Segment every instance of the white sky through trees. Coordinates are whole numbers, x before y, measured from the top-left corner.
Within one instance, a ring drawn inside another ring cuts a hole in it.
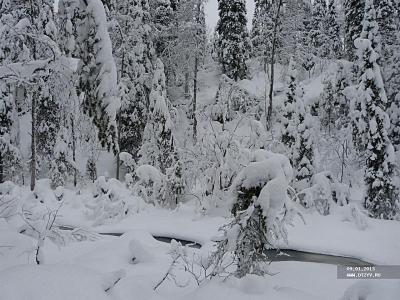
[[[206,4],[206,20],[208,29],[212,31],[215,27],[218,21],[218,0],[208,0]],[[254,12],[254,0],[247,0],[247,12],[248,28],[250,28]],[[58,8],[58,4],[59,0],[54,0],[55,2],[55,10],[56,12]]]

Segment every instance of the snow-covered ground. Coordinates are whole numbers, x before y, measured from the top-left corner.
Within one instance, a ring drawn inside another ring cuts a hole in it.
[[[80,197],[68,197],[59,213],[60,217],[57,222],[64,225],[82,226],[89,230],[103,233],[107,232],[124,233],[121,237],[102,236],[92,241],[69,242],[64,246],[57,246],[47,238],[43,249],[44,265],[36,266],[34,262],[35,239],[17,232],[17,216],[0,223],[0,279],[1,299],[144,299],[220,299],[226,297],[230,299],[291,299],[295,300],[308,299],[339,299],[357,280],[340,280],[336,278],[337,267],[333,265],[303,262],[273,262],[270,267],[271,276],[259,277],[251,274],[241,279],[231,278],[224,281],[215,279],[198,287],[189,273],[182,270],[183,266],[179,264],[175,267],[176,282],[168,278],[155,292],[153,289],[169,269],[172,259],[170,252],[173,247],[169,244],[155,240],[152,236],[164,236],[195,241],[203,245],[201,249],[186,248],[188,257],[207,257],[213,248],[213,240],[218,239],[218,228],[228,221],[222,216],[203,215],[199,213],[195,202],[185,203],[173,211],[147,206],[142,208],[136,213],[118,223],[91,227],[89,220],[82,213],[82,208],[76,201],[85,201],[83,191]],[[289,248],[344,256],[356,257],[377,264],[400,264],[399,222],[368,219],[368,227],[363,230],[358,228],[354,222],[346,221],[344,209],[338,208],[336,212],[328,216],[321,216],[315,211],[303,211],[305,224],[299,219],[295,221],[295,227],[289,227]],[[394,300],[393,295],[399,295],[400,283],[394,280],[390,281],[370,281],[368,287],[363,286],[366,281],[359,282],[361,292],[380,295],[374,298],[350,298],[351,290],[346,294],[349,300],[360,299],[381,299]]]

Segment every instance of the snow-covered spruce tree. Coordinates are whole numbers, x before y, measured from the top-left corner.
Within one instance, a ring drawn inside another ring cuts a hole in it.
[[[218,0],[219,18],[216,30],[217,30],[219,38],[218,42],[219,54],[218,60],[222,67],[223,73],[236,81],[243,79],[247,76],[248,69],[247,68],[246,61],[249,56],[249,40],[247,28],[246,9],[246,4],[244,0]]]
[[[392,54],[387,67],[386,78],[387,78],[386,82],[387,90],[388,104],[389,108],[388,113],[390,118],[391,124],[389,131],[389,135],[392,142],[396,149],[396,150],[400,150],[400,92],[398,87],[400,86],[400,32],[397,32],[394,36],[396,43],[397,47],[393,47]]]
[[[87,161],[86,166],[86,174],[91,181],[94,182],[97,178],[97,170],[96,161],[94,157],[92,156],[90,156]]]
[[[121,107],[118,115],[119,137],[119,147],[121,152],[127,152],[131,154],[135,160],[138,158],[137,154],[140,148],[147,119],[149,96],[151,88],[151,81],[153,73],[153,62],[155,58],[155,52],[152,41],[149,7],[147,0],[127,0],[118,2],[116,11],[114,17],[118,23],[118,31],[121,33],[116,35],[120,40],[115,42],[114,57],[115,55],[119,76],[119,82],[121,101]]]
[[[0,36],[1,40],[0,47],[0,63],[3,65],[15,62],[24,60],[28,60],[30,55],[29,49],[26,44],[26,40],[20,39],[13,29],[19,29],[18,23],[21,18],[26,17],[25,9],[27,8],[22,5],[17,5],[10,1],[2,1],[0,4]]]
[[[252,53],[251,53],[253,57],[262,57],[264,62],[265,67],[266,67],[270,54],[272,47],[272,41],[273,19],[273,9],[272,5],[271,0],[256,0],[255,3],[255,8],[254,15],[252,23],[251,38],[252,46]]]
[[[378,60],[381,58],[382,44],[380,30],[377,20],[377,15],[373,0],[365,0],[365,6],[364,17],[362,23],[362,31],[360,37],[364,39],[368,39],[371,43],[371,45],[375,52],[377,52],[379,56]]]
[[[186,184],[183,178],[183,167],[181,162],[175,149],[174,157],[175,155],[175,163],[170,167],[166,169],[165,179],[164,194],[163,196],[164,200],[164,204],[170,207],[175,207],[181,201],[183,196],[185,192],[185,188]]]
[[[199,34],[205,36],[205,27],[204,6],[205,0],[151,0],[150,4],[153,27],[154,44],[156,49],[157,56],[163,61],[167,82],[168,92],[175,88],[179,88],[184,84],[185,92],[189,96],[189,78],[194,78],[188,73],[193,73],[193,71],[197,55],[193,53],[196,48]],[[200,33],[204,30],[204,34]]]
[[[170,155],[174,146],[172,131],[172,121],[167,103],[166,84],[164,69],[164,65],[160,59],[157,59],[154,69],[154,76],[152,82],[152,87],[149,100],[149,114],[144,132],[143,141],[139,153],[139,165],[149,164],[155,167],[165,174],[166,169],[171,166],[172,163]]]
[[[353,73],[349,71],[351,68],[351,64],[345,63],[339,60],[338,64],[336,74],[335,73],[334,92],[335,101],[339,107],[339,113],[338,111],[339,118],[338,122],[339,127],[348,127],[350,120],[350,100],[344,91],[352,85],[352,78],[348,75]]]
[[[15,104],[10,90],[10,86],[3,82],[0,82],[0,184],[7,180],[13,180],[13,174],[20,169],[20,154],[19,150],[15,145],[13,141],[12,132],[13,123],[17,121],[16,118],[14,104]]]
[[[296,141],[293,148],[292,157],[295,177],[294,178],[294,186],[299,191],[309,187],[311,178],[314,174],[314,147],[315,139],[313,131],[314,126],[314,122],[313,118],[304,104],[302,97],[298,97],[296,104],[297,128],[297,132]]]
[[[351,61],[355,61],[357,57],[356,52],[354,44],[355,39],[359,37],[361,33],[362,29],[362,22],[364,15],[364,10],[365,0],[345,0],[344,4],[345,22],[345,37],[344,41],[345,45],[345,50],[346,58]]]
[[[325,30],[325,26],[326,18],[327,13],[326,0],[314,0],[313,2],[311,22],[310,38],[311,44],[313,48],[315,55],[319,57],[325,58],[328,54],[329,50],[328,47],[327,38]]]
[[[167,174],[170,190],[165,193],[171,197],[173,190],[177,192],[183,193],[183,189],[176,187],[175,183],[180,186],[182,181],[181,178],[181,167],[177,165],[179,160],[176,146],[176,142],[172,132],[172,122],[167,102],[165,79],[164,69],[162,61],[158,59],[155,65],[154,76],[152,84],[152,89],[150,95],[150,112],[145,129],[141,148],[139,152],[140,157],[139,161],[139,165],[143,165],[147,164],[157,168],[164,174]],[[175,194],[173,199],[167,197],[162,200],[168,205],[172,205],[178,202],[176,197],[180,198],[180,194]]]
[[[400,13],[400,2],[396,2],[392,0],[383,0],[381,1],[376,1],[377,19],[382,40],[381,65],[382,75],[384,79],[388,100],[388,112],[391,122],[389,133],[390,138],[396,150],[400,149],[400,95],[399,91],[400,81],[400,21],[399,17]]]
[[[76,42],[77,33],[77,29],[74,24],[77,20],[78,17],[77,14],[79,12],[78,8],[78,4],[76,0],[59,0],[58,5],[58,10],[57,14],[59,34],[58,37],[58,43],[62,52],[68,57],[73,56],[77,47]]]
[[[50,170],[51,188],[55,189],[60,186],[62,187],[64,186],[69,175],[73,175],[72,174],[76,167],[70,155],[71,152],[69,148],[68,137],[68,132],[65,127],[61,127],[57,135],[53,151],[53,159],[50,165]]]
[[[177,85],[181,85],[183,76],[178,67],[184,62],[188,58],[180,56],[175,52],[180,46],[181,41],[179,40],[178,31],[182,29],[182,19],[180,19],[179,12],[181,5],[185,6],[186,0],[150,0],[150,9],[153,27],[153,41],[157,56],[163,61],[168,88],[172,88]],[[180,57],[177,60],[176,57]]]
[[[390,59],[393,55],[392,51],[399,46],[395,37],[398,31],[399,27],[399,20],[397,19],[398,13],[399,15],[400,3],[396,0],[375,0],[374,3],[377,15],[377,21],[379,26],[379,30],[382,42],[381,44],[382,48],[381,59],[382,59],[383,71],[384,79],[387,80],[386,73],[386,67]]]
[[[266,266],[271,260],[266,250],[279,247],[278,242],[287,242],[287,233],[285,227],[285,219],[288,215],[286,210],[284,218],[280,217],[287,199],[287,188],[293,172],[289,160],[284,156],[259,149],[256,160],[241,170],[232,183],[231,190],[233,202],[232,212],[235,218],[232,222],[224,227],[225,238],[219,244],[217,250],[212,254],[211,261],[217,274],[227,272],[226,267],[233,263],[236,268],[233,274],[240,278],[248,274],[264,275],[266,271]]]
[[[331,129],[335,124],[339,116],[338,116],[340,108],[339,104],[336,100],[336,94],[335,96],[336,91],[334,89],[334,81],[330,78],[326,78],[324,81],[324,86],[323,91],[321,95],[321,103],[319,115],[321,121],[321,125],[327,129],[329,134],[331,133]]]
[[[38,86],[37,93],[38,99],[36,112],[37,116],[36,122],[37,130],[36,136],[37,140],[37,153],[40,158],[39,166],[48,168],[53,157],[53,149],[55,145],[57,133],[60,128],[60,109],[58,101],[59,101],[46,84],[49,78],[43,78],[40,85]],[[47,163],[49,163],[49,165],[43,165]]]
[[[279,45],[278,49],[279,55],[279,59],[284,63],[289,63],[291,58],[298,62],[306,71],[310,71],[315,64],[314,53],[312,50],[312,44],[310,39],[311,25],[310,19],[311,11],[311,3],[308,3],[302,0],[294,0],[287,3],[285,7],[284,13],[282,13],[282,28],[279,33]]]
[[[55,2],[51,0],[41,0],[41,5],[39,8],[39,13],[38,18],[36,22],[38,23],[37,25],[44,35],[53,41],[56,42],[58,31],[54,14],[54,4]],[[47,49],[48,52],[51,49]],[[49,55],[48,53],[47,56]]]
[[[367,157],[365,175],[365,181],[367,188],[365,199],[365,206],[368,210],[371,216],[375,218],[392,219],[396,213],[396,202],[398,195],[398,191],[393,182],[395,162],[394,150],[393,146],[388,137],[388,130],[390,125],[390,121],[386,112],[387,98],[381,74],[380,68],[377,62],[378,55],[373,48],[370,40],[366,39],[357,39],[356,44],[360,61],[360,81],[358,87],[358,96],[365,106],[367,119],[366,144]]]
[[[346,61],[338,61],[332,69],[326,75],[323,81],[324,88],[320,98],[320,106],[318,114],[322,125],[327,128],[329,133],[331,133],[331,127],[334,126],[338,129],[348,127],[350,119],[350,99],[354,98],[353,74],[352,69],[353,64]]]
[[[326,36],[326,40],[328,53],[328,57],[333,59],[337,59],[342,57],[343,53],[343,47],[341,37],[341,33],[340,26],[338,20],[336,8],[334,0],[329,0],[327,12],[325,22]]]
[[[112,46],[108,31],[106,15],[103,5],[100,0],[89,0],[87,4],[80,8],[84,13],[84,19],[80,22],[77,41],[76,41],[79,46],[78,56],[80,60],[78,67],[79,77],[78,92],[83,98],[83,111],[91,117],[98,130],[98,137],[103,147],[107,147],[108,150],[112,149],[116,153],[118,149],[116,115],[120,105],[120,101],[117,90],[117,72],[115,62],[112,53]]]
[[[283,114],[281,122],[283,126],[281,138],[281,141],[285,146],[288,151],[290,151],[294,145],[296,140],[297,131],[297,127],[296,104],[299,100],[298,101],[299,94],[297,78],[297,72],[294,60],[292,58],[289,64],[287,76],[287,85],[286,96],[284,100]],[[302,93],[302,91],[299,92]]]
[[[37,97],[36,116],[36,136],[37,154],[39,158],[38,163],[42,170],[47,172],[51,167],[51,162],[53,159],[53,149],[55,145],[57,134],[60,128],[61,115],[60,110],[60,104],[66,99],[61,99],[62,96],[51,81],[50,77],[56,77],[55,70],[49,70],[48,74],[40,78],[33,97]],[[50,41],[55,45],[57,45],[58,32],[55,24],[54,7],[54,1],[48,0],[42,0],[36,21],[37,30],[42,33],[43,37]],[[40,42],[35,47],[38,53],[36,58],[47,58],[52,56],[52,50],[47,47],[43,47]]]
[[[359,94],[352,98],[351,118],[353,142],[357,150],[361,152],[366,151],[368,143],[366,135],[367,135],[369,123],[366,108],[364,96]],[[376,12],[373,4],[373,0],[365,0],[365,9],[364,18],[362,22],[363,26],[360,38],[367,39],[371,42],[371,46],[378,55],[377,60],[379,60],[379,55],[381,48],[381,43],[378,24],[376,20]],[[358,66],[361,70],[365,68],[365,58],[358,53]]]
[[[351,102],[350,108],[351,116],[350,125],[351,123],[352,138],[353,144],[355,148],[359,153],[363,153],[366,149],[367,143],[366,139],[366,135],[368,130],[368,123],[365,102],[358,94],[358,90],[354,96]]]
[[[162,55],[165,49],[165,42],[170,38],[171,32],[169,32],[170,26],[174,19],[173,15],[174,11],[170,0],[151,0],[149,1],[151,12],[152,24],[154,25],[155,33],[154,31],[155,37],[155,47],[158,55]]]

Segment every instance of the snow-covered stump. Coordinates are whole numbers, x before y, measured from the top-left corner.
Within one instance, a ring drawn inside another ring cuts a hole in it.
[[[232,212],[236,218],[225,227],[225,238],[220,244],[217,251],[214,255],[214,260],[217,270],[225,270],[224,255],[231,252],[236,268],[234,272],[235,276],[240,277],[250,274],[264,275],[267,271],[265,267],[269,260],[266,250],[277,247],[280,241],[287,242],[287,233],[284,224],[284,217],[280,218],[280,213],[284,211],[286,202],[288,198],[287,191],[293,172],[288,159],[284,156],[261,150],[254,153],[253,161],[239,173],[233,182],[231,190],[233,198]]]
[[[154,205],[159,204],[162,200],[162,196],[164,191],[165,183],[165,175],[161,173],[158,169],[150,165],[140,165],[135,171],[135,175],[138,180],[133,186],[132,188],[135,194],[143,198],[146,203],[150,203]]]
[[[133,209],[134,199],[132,199],[130,191],[126,189],[122,183],[114,179],[107,179],[103,176],[101,176],[94,182],[93,193],[93,198],[85,203],[85,213],[87,217],[93,221],[93,226],[101,225],[121,220],[130,214]]]
[[[331,211],[333,206],[344,206],[350,203],[350,188],[348,185],[338,182],[330,172],[325,171],[314,175],[311,180],[311,187],[305,189],[298,193],[297,196],[300,200],[300,203],[306,208],[314,208],[322,215],[329,215]]]

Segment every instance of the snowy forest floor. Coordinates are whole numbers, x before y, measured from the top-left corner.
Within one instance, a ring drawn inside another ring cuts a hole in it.
[[[195,202],[185,203],[173,211],[148,206],[142,207],[138,213],[114,224],[91,227],[91,223],[82,213],[82,199],[88,195],[83,192],[80,196],[68,197],[59,213],[58,224],[84,228],[98,232],[116,232],[125,233],[121,237],[101,236],[93,241],[71,242],[61,247],[56,246],[51,240],[47,239],[44,245],[44,266],[27,265],[20,266],[28,262],[33,263],[36,239],[20,234],[16,230],[22,223],[16,216],[1,224],[0,239],[1,250],[0,263],[0,299],[23,299],[23,295],[42,295],[38,299],[100,299],[96,293],[88,294],[84,298],[77,292],[81,289],[98,289],[119,274],[126,274],[108,293],[108,299],[133,299],[220,299],[229,295],[229,299],[300,299],[340,299],[346,289],[358,280],[340,280],[336,278],[337,270],[335,265],[301,262],[275,262],[271,264],[270,271],[273,276],[247,276],[241,279],[230,278],[226,281],[214,280],[198,288],[189,273],[183,270],[183,265],[178,264],[174,270],[176,281],[168,279],[154,292],[153,287],[161,280],[171,264],[171,245],[156,240],[151,236],[165,236],[194,241],[204,245],[199,249],[186,248],[188,257],[207,257],[215,244],[213,240],[218,239],[218,228],[228,221],[222,216],[204,216],[198,213],[198,207]],[[356,257],[375,264],[400,264],[400,244],[396,237],[400,231],[400,223],[396,222],[368,219],[368,227],[364,230],[358,229],[355,223],[344,221],[344,212],[339,210],[329,216],[321,216],[315,211],[302,211],[306,224],[297,219],[294,227],[289,227],[289,243],[288,248],[344,256]],[[386,293],[377,292],[381,299],[395,299],[391,293],[399,293],[398,284],[394,281],[371,281],[373,288]],[[16,276],[23,287],[18,289],[14,280]],[[63,290],[56,293],[62,297],[51,297],[62,285]],[[134,255],[138,261],[134,265],[131,261]],[[94,274],[88,282],[87,272]],[[137,245],[132,247],[131,242]]]

